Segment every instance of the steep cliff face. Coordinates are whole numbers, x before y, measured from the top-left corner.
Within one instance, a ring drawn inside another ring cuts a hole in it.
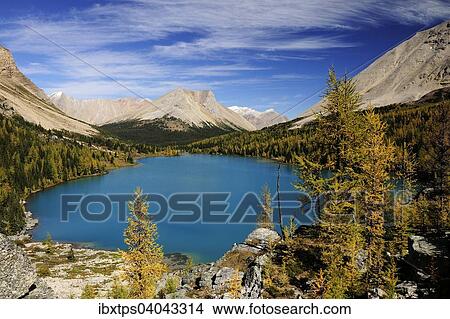
[[[0,77],[4,78],[5,80],[9,78],[10,80],[20,84],[27,89],[32,93],[41,99],[46,100],[47,98],[46,94],[31,81],[20,72],[16,65],[12,55],[6,48],[0,47]]]
[[[0,112],[8,115],[12,113],[18,114],[28,121],[34,123],[39,124],[47,129],[65,130],[85,135],[92,135],[98,132],[88,124],[72,118],[65,114],[49,101],[45,93],[19,71],[10,50],[0,47]]]
[[[366,108],[369,104],[375,107],[385,106],[389,104],[411,102],[419,99],[429,92],[450,86],[450,20],[429,29],[419,32],[408,40],[402,43],[379,58],[354,78],[358,90],[362,95],[363,108]],[[302,117],[310,117],[321,110],[323,100],[300,115]]]

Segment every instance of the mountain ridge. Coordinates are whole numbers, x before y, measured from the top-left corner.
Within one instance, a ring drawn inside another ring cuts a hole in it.
[[[39,88],[18,69],[12,54],[8,49],[0,46],[0,113],[8,115],[16,114],[22,116],[26,121],[38,124],[47,129],[52,129],[72,132],[85,135],[93,135],[99,132],[89,125],[67,115],[58,108],[49,100],[44,91]]]
[[[49,98],[60,110],[72,117],[77,118],[93,125],[103,125],[115,121],[120,118],[124,120],[132,119],[132,115],[139,110],[143,109],[148,106],[151,107],[151,102],[147,100],[128,97],[117,99],[88,99],[82,100],[71,97],[60,91],[50,95]]]
[[[166,118],[176,118],[184,122],[189,125],[197,127],[221,127],[226,126],[236,130],[256,130],[255,126],[240,115],[225,107],[217,101],[213,92],[209,90],[198,91],[190,90],[183,88],[177,88],[154,100],[127,98],[115,100],[100,99],[86,100],[78,100],[68,96],[63,93],[54,93],[49,97],[61,110],[74,117],[96,125],[102,125],[122,122],[127,121],[140,121],[145,122],[157,119]]]
[[[418,32],[413,36],[387,52],[377,59],[366,68],[354,77],[356,88],[362,95],[362,110],[370,105],[374,107],[380,107],[392,104],[413,102],[432,91],[450,86],[450,19],[431,28]],[[302,119],[296,125],[301,125],[313,119],[315,114],[321,111],[324,100],[321,101],[299,115]]]

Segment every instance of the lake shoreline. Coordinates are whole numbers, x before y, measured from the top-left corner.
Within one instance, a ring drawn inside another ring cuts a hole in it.
[[[105,224],[99,225],[86,225],[78,213],[71,220],[71,225],[62,224],[56,214],[61,209],[58,205],[61,194],[102,193],[127,194],[138,185],[150,193],[161,194],[167,198],[178,192],[195,191],[232,192],[233,196],[227,199],[228,204],[227,213],[234,211],[244,195],[250,191],[258,195],[265,184],[269,184],[274,192],[278,173],[277,169],[278,163],[271,159],[224,155],[182,153],[186,156],[150,156],[140,157],[131,170],[121,171],[116,167],[113,171],[120,171],[110,175],[113,170],[94,176],[101,178],[80,182],[70,183],[57,190],[51,190],[43,195],[29,197],[26,207],[42,220],[32,234],[32,241],[44,240],[48,231],[56,242],[76,243],[77,246],[96,249],[108,249],[123,248],[123,242],[120,238],[124,227],[114,221],[115,215]],[[191,225],[180,225],[165,221],[158,225],[161,242],[166,252],[192,255],[199,262],[213,262],[234,243],[243,240],[253,229],[251,225],[238,225],[226,222],[221,226],[205,226],[209,223],[195,223]],[[281,190],[293,190],[292,183],[296,181],[292,165],[281,165]],[[219,246],[215,248],[199,240],[199,233],[204,231],[206,236],[219,236]],[[114,203],[113,213],[117,214],[117,207]],[[247,176],[245,184],[242,181],[242,176]],[[233,234],[233,240],[228,234],[230,230]],[[72,227],[81,227],[79,232]],[[173,237],[173,231],[179,234]]]
[[[85,178],[103,176],[109,174],[110,171],[123,168],[136,166],[140,164],[137,162],[127,165],[123,165],[115,167],[111,167],[104,172],[74,177],[67,180],[64,180],[53,183],[39,189],[35,189],[30,191],[21,202],[23,206],[24,210],[24,218],[25,224],[22,230],[17,233],[6,237],[14,241],[25,242],[39,242],[33,240],[32,234],[34,229],[38,226],[39,222],[39,218],[35,217],[30,209],[28,209],[27,204],[32,196],[38,194],[38,193],[55,187],[68,182],[74,181]],[[88,246],[83,248],[89,248]]]
[[[146,155],[142,155],[136,156],[133,163],[129,163],[125,162],[121,165],[114,167],[110,167],[103,172],[74,177],[67,180],[60,181],[39,189],[32,190],[25,198],[22,203],[25,211],[25,225],[21,232],[7,237],[14,241],[24,243],[42,243],[42,241],[36,240],[33,237],[33,231],[39,224],[39,218],[35,217],[30,209],[27,208],[27,204],[31,197],[43,191],[62,185],[62,184],[78,180],[93,177],[100,177],[109,174],[113,171],[125,168],[136,167],[142,165],[139,161],[140,160],[148,158],[162,157],[160,158],[168,157],[181,156],[178,154],[171,155],[163,154],[150,154]],[[95,247],[82,242],[62,241],[57,241],[57,244],[66,244],[71,246],[76,249],[80,249],[98,251],[115,252],[119,249]],[[182,261],[186,262],[186,260],[191,257],[187,254],[180,252],[165,253],[166,258],[172,261],[173,265]]]

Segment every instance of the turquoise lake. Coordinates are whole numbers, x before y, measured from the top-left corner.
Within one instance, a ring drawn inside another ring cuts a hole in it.
[[[181,192],[230,192],[227,212],[231,212],[238,204],[243,195],[248,192],[260,193],[266,183],[274,194],[276,189],[278,164],[272,161],[241,157],[200,155],[185,155],[177,157],[165,157],[147,158],[139,160],[139,165],[114,170],[103,176],[85,178],[67,182],[35,194],[28,199],[27,207],[40,221],[32,236],[36,240],[43,240],[49,232],[54,240],[62,242],[70,242],[105,249],[124,248],[123,233],[127,223],[117,221],[118,205],[112,205],[112,216],[104,222],[89,222],[82,218],[79,213],[71,213],[67,222],[61,221],[61,194],[111,194],[132,193],[137,186],[141,187],[145,193],[157,193],[167,196]],[[241,242],[255,228],[255,224],[238,224],[228,223],[212,224],[198,221],[194,223],[169,223],[167,219],[158,223],[159,241],[163,246],[165,253],[178,252],[191,255],[198,262],[208,262],[216,260],[235,243]],[[281,164],[280,175],[280,189],[286,191],[294,191],[293,183],[298,181],[293,167]],[[150,213],[159,207],[150,205]]]

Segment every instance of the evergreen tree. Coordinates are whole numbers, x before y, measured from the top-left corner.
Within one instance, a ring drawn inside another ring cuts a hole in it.
[[[129,299],[129,293],[128,288],[126,285],[122,284],[120,280],[117,278],[115,278],[112,285],[111,289],[108,294],[108,298],[115,299]]]
[[[446,229],[450,226],[450,219],[449,217],[450,205],[449,201],[450,197],[450,136],[449,132],[450,114],[450,101],[446,101],[441,103],[432,114],[431,119],[432,125],[430,126],[427,134],[425,140],[426,157],[425,168],[434,175],[426,184],[432,190],[426,196],[429,201],[428,212],[433,223],[433,228],[440,232]]]
[[[408,236],[410,231],[413,226],[418,224],[417,204],[414,198],[414,194],[416,185],[415,176],[417,163],[414,156],[408,147],[404,144],[401,148],[398,149],[398,156],[396,156],[396,162],[394,176],[398,181],[394,201],[394,207],[393,224],[390,228],[391,233],[390,236],[393,243],[393,254],[402,256],[407,253],[408,245]]]
[[[258,227],[266,228],[270,229],[274,229],[273,216],[272,199],[269,187],[266,184],[263,188],[262,193],[262,202],[261,211],[258,217],[257,224],[258,222]]]
[[[91,284],[86,284],[84,288],[83,289],[82,293],[80,297],[82,298],[80,299],[93,299],[97,298],[98,294],[94,286],[90,285]]]
[[[366,136],[359,151],[360,158],[358,178],[359,187],[362,195],[360,199],[362,209],[364,212],[366,228],[365,235],[367,255],[366,266],[367,270],[365,274],[366,288],[368,291],[380,287],[382,283],[384,264],[385,242],[385,222],[384,218],[387,211],[388,205],[387,197],[393,186],[390,182],[390,177],[389,173],[394,161],[394,147],[391,143],[386,142],[385,133],[385,124],[381,121],[380,117],[370,109],[365,116]]]
[[[311,293],[310,293],[312,298],[321,299],[325,297],[327,293],[327,286],[324,272],[322,268],[321,268],[317,274],[312,282]]]
[[[299,177],[302,182],[296,187],[307,192],[315,198],[315,203],[319,215],[320,239],[323,244],[322,251],[322,260],[325,265],[323,282],[327,285],[323,290],[323,296],[327,298],[342,298],[357,294],[360,276],[356,259],[363,248],[362,234],[358,213],[355,209],[352,196],[357,186],[354,169],[360,159],[358,154],[364,137],[362,128],[363,122],[362,113],[356,112],[360,104],[360,96],[356,91],[354,82],[346,77],[338,80],[333,69],[329,71],[328,89],[325,97],[324,112],[319,115],[317,128],[314,139],[326,150],[328,155],[324,158],[308,159],[304,156],[300,157]]]
[[[128,219],[128,225],[124,233],[126,246],[128,246],[128,250],[122,252],[125,265],[125,278],[129,285],[130,298],[151,298],[155,297],[157,282],[168,269],[163,260],[164,258],[162,247],[157,242],[157,226],[152,222],[148,213],[148,205],[141,189],[136,188],[134,200],[129,204],[129,208],[131,216]]]

